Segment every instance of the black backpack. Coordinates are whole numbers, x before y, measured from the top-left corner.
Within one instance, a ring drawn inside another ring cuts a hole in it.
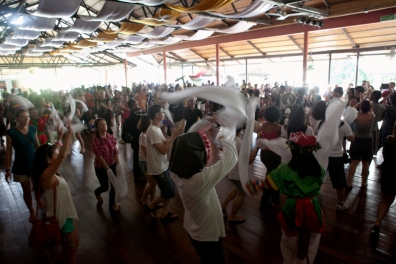
[[[126,119],[122,129],[121,136],[122,140],[127,143],[132,143],[133,139],[132,130],[130,124],[130,120],[128,119],[130,118]]]

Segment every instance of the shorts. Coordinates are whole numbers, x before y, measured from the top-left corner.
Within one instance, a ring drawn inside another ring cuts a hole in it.
[[[329,157],[329,161],[327,170],[328,170],[332,185],[334,189],[342,189],[346,187],[346,178],[344,168],[344,162],[343,157]]]
[[[175,186],[171,178],[170,179],[169,171],[167,170],[162,173],[158,175],[152,175],[158,186],[161,192],[161,197],[166,199],[171,198],[173,198],[175,195]]]
[[[73,218],[67,218],[63,226],[60,230],[62,234],[70,233],[70,232],[74,231],[74,222]]]
[[[351,158],[351,160],[358,160],[360,159],[364,161],[368,161],[372,159],[373,158],[372,145],[372,138],[355,138],[350,147],[349,154]]]
[[[240,180],[237,180],[229,179],[234,185],[238,193],[239,192],[244,192],[242,185]]]
[[[23,182],[30,181],[31,179],[31,177],[27,175],[24,175],[16,174],[14,172],[13,177],[13,181],[16,182]]]
[[[142,172],[146,174],[147,174],[147,161],[139,161],[139,166]]]

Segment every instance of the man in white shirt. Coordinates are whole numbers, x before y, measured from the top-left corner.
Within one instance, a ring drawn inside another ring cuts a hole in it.
[[[160,216],[161,220],[169,220],[177,218],[177,214],[168,212],[167,209],[171,198],[175,197],[175,189],[174,184],[169,175],[168,166],[169,164],[167,160],[167,152],[171,149],[173,140],[183,133],[183,128],[174,129],[171,139],[167,141],[162,133],[160,126],[164,116],[164,111],[161,106],[155,104],[150,107],[148,111],[149,116],[152,122],[147,130],[146,135],[147,166],[147,174],[152,175],[161,192],[161,196],[156,198],[153,202],[149,203],[147,207],[152,217],[156,217],[156,213],[155,208],[159,203],[163,203],[162,212]]]

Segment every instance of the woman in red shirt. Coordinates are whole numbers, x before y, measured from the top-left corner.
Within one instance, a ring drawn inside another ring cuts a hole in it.
[[[101,195],[101,193],[106,192],[109,188],[109,180],[107,174],[107,170],[111,169],[116,176],[116,165],[119,164],[118,151],[116,147],[116,141],[115,137],[107,132],[107,125],[106,121],[102,118],[98,118],[95,122],[96,136],[92,140],[91,144],[95,157],[94,161],[95,171],[97,177],[99,181],[100,185],[94,192],[98,202],[103,202]],[[109,196],[109,208],[115,211],[119,211],[120,207],[115,202],[115,191],[113,186],[111,184],[111,188]]]

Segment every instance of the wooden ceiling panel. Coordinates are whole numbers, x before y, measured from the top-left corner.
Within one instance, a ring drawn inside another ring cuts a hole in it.
[[[381,42],[392,41],[396,41],[396,34],[391,34],[393,35],[376,36],[364,38],[355,38],[354,40],[357,45],[365,43],[372,43]]]
[[[295,45],[289,38],[287,41],[278,42],[274,42],[264,43],[256,44],[254,45],[260,49],[262,49],[274,47],[287,47]]]
[[[296,45],[292,45],[292,46],[285,47],[287,46],[279,47],[269,47],[261,50],[264,52],[269,55],[271,55],[272,52],[279,52],[281,51],[285,53],[297,53],[302,52]]]
[[[311,53],[312,52],[320,52],[327,51],[338,50],[347,49],[351,49],[351,45],[342,45],[338,46],[328,47],[324,47],[310,48]]]
[[[286,36],[276,36],[278,37],[263,38],[251,40],[251,42],[255,44],[271,42],[276,42],[288,40],[288,37]]]
[[[387,21],[371,24],[364,25],[360,26],[348,27],[348,32],[354,32],[365,31],[369,30],[378,29],[391,28],[396,26],[396,20],[390,20],[392,21]]]
[[[380,36],[395,34],[396,34],[396,27],[391,27],[393,28],[378,29],[365,31],[353,32],[348,32],[348,33],[352,39],[359,38],[369,37]]]

